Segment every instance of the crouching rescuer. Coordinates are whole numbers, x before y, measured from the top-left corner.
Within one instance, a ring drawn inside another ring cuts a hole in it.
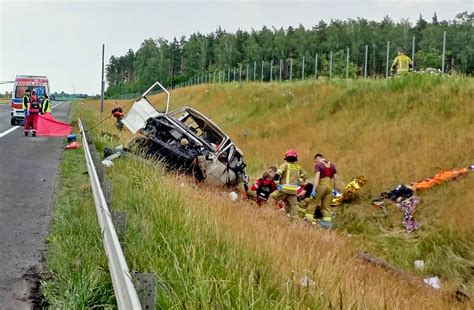
[[[276,189],[276,183],[274,182],[274,178],[278,168],[271,166],[268,171],[264,172],[261,178],[257,180],[247,192],[248,197],[256,201],[259,206],[266,202],[270,196]]]
[[[297,164],[297,153],[295,149],[290,149],[285,153],[284,162],[278,169],[276,174],[274,180],[279,182],[277,190],[270,196],[278,202],[281,200],[288,202],[287,211],[291,217],[297,217],[297,206],[298,208],[297,193],[298,189],[306,180],[307,175],[300,165]]]

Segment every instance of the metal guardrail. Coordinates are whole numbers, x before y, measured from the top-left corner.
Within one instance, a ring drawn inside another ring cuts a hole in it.
[[[132,277],[130,273],[116,232],[113,224],[111,214],[106,201],[92,157],[89,147],[85,131],[81,120],[78,119],[88,172],[89,176],[99,224],[100,225],[104,248],[108,259],[109,270],[111,277],[118,308],[127,310],[132,309],[142,309],[138,295],[132,281]]]

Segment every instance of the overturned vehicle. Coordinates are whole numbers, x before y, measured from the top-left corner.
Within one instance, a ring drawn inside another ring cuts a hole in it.
[[[245,182],[247,178],[245,170],[244,154],[220,128],[209,119],[193,108],[185,107],[169,112],[170,93],[157,81],[137,100],[122,121],[125,126],[134,134],[138,133],[142,134],[130,142],[129,149],[142,154],[156,158],[165,163],[168,167],[186,172],[193,175],[197,180],[208,184],[234,186],[241,182]],[[151,104],[146,96],[157,86],[161,87],[167,95],[166,108],[158,112]]]

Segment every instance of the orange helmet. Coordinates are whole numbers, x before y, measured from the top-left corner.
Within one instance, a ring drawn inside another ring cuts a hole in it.
[[[297,158],[298,156],[296,150],[292,149],[288,150],[285,154],[285,158],[292,157]]]

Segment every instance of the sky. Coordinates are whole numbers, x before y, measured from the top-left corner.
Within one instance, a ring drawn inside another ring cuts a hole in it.
[[[105,44],[105,64],[112,55],[123,55],[130,48],[136,51],[144,39],[160,37],[171,40],[175,37],[187,36],[198,31],[205,34],[214,31],[220,26],[223,30],[234,32],[238,29],[248,30],[259,29],[264,25],[276,28],[301,25],[310,28],[320,20],[343,19],[362,17],[371,20],[381,21],[388,14],[393,20],[408,19],[414,23],[421,14],[428,21],[436,11],[439,20],[449,20],[454,18],[456,14],[465,11],[474,12],[474,0],[331,0],[309,1],[270,1],[266,0],[242,1],[198,1],[194,0],[182,1],[124,1],[100,0],[44,1],[0,0],[0,81],[10,81],[18,74],[46,75],[49,79],[51,91],[59,91],[94,94],[100,93],[102,44]],[[0,92],[11,91],[11,84],[0,85]]]

